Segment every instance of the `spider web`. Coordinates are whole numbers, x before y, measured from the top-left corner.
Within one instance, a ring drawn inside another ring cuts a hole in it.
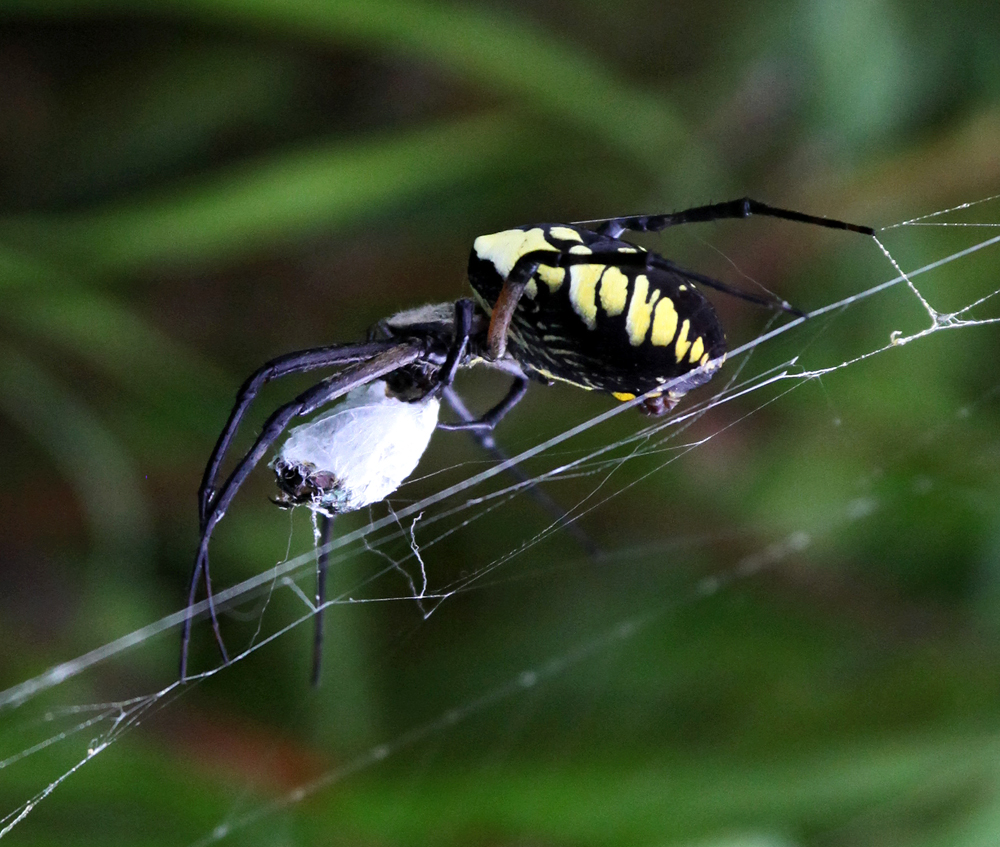
[[[525,582],[573,580],[594,563],[571,553],[541,561],[532,552],[567,546],[563,525],[606,516],[628,492],[640,491],[680,463],[710,460],[714,444],[739,436],[748,423],[809,386],[817,387],[832,419],[838,418],[835,382],[843,372],[868,366],[869,360],[905,355],[946,331],[985,332],[1000,320],[999,289],[985,282],[979,291],[937,291],[935,272],[956,262],[971,267],[1000,240],[987,232],[1000,224],[976,220],[996,212],[997,196],[904,221],[880,231],[867,266],[871,283],[800,318],[773,325],[730,353],[730,363],[709,387],[695,393],[665,418],[641,419],[623,403],[517,450],[511,460],[531,475],[528,483],[509,483],[504,465],[472,460],[448,465],[406,485],[388,512],[375,510],[361,525],[337,524],[330,548],[330,571],[347,575],[327,603],[327,615],[370,604],[406,604],[424,620],[443,613],[453,599]],[[456,691],[452,708],[415,719],[409,728],[362,747],[347,759],[264,799],[254,796],[234,801],[195,844],[213,844],[259,823],[431,741],[441,743],[460,726],[502,704],[523,701],[577,669],[601,665],[604,658],[694,604],[824,546],[859,525],[876,521],[888,505],[875,494],[837,491],[822,522],[798,523],[793,513],[764,526],[731,526],[705,536],[672,531],[668,536],[610,545],[596,557],[601,568],[645,570],[668,558],[675,573],[671,591],[594,614],[555,652],[535,656],[528,665],[471,692]],[[215,594],[219,606],[248,608],[249,631],[229,666],[206,669],[187,686],[174,681],[116,702],[77,703],[77,682],[124,655],[173,638],[187,613],[182,609],[0,692],[5,727],[0,769],[7,783],[0,838],[11,833],[70,781],[87,779],[85,765],[116,754],[117,742],[168,710],[195,685],[209,685],[314,619],[310,595],[317,551],[309,550]],[[494,527],[516,522],[533,486],[551,488],[567,507],[566,516],[525,532],[513,543],[468,545],[475,552],[456,569],[438,553],[459,538],[496,538]],[[956,438],[994,403],[999,384],[983,387],[977,402],[955,402],[922,427],[925,443]],[[904,254],[923,255],[930,241],[908,237],[919,228],[943,233],[950,249],[927,261],[911,263]],[[38,787],[16,777],[26,762],[40,758],[50,763],[51,779]],[[717,566],[702,566],[705,549],[729,545],[740,551]],[[296,598],[297,613],[276,615],[271,608],[278,598]],[[903,444],[883,465],[903,464],[915,446]],[[877,327],[871,335],[853,331],[864,315]],[[965,245],[950,250],[955,234],[970,234]],[[421,494],[408,504],[401,498],[415,489]]]

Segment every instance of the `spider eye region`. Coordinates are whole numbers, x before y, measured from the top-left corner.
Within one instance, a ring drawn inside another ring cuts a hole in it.
[[[639,246],[582,227],[566,224],[535,224],[476,238],[469,260],[469,278],[477,303],[490,315],[506,283],[520,260],[538,262],[513,312],[507,334],[508,349],[525,371],[538,377],[566,382],[584,388],[608,392],[623,401],[654,391],[675,399],[697,384],[708,381],[723,359],[727,341],[713,307],[700,291],[669,262]]]
[[[415,402],[405,402],[388,393],[386,381],[378,380],[348,393],[344,400],[324,415],[293,429],[271,465],[282,493],[275,502],[286,507],[302,505],[331,516],[352,511],[380,501],[391,495],[414,470],[427,447],[438,420],[440,401],[431,394]]]

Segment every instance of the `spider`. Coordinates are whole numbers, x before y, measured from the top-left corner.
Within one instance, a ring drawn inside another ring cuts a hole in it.
[[[391,494],[414,469],[434,429],[471,430],[483,447],[496,450],[490,430],[523,398],[530,381],[560,381],[636,403],[648,415],[664,414],[688,391],[709,381],[725,359],[726,337],[713,308],[695,284],[804,317],[790,305],[737,289],[619,238],[624,232],[654,232],[685,223],[765,216],[874,236],[873,228],[778,208],[745,197],[667,214],[622,217],[565,224],[525,225],[475,239],[468,269],[473,298],[403,311],[374,325],[365,342],[327,346],[291,353],[266,363],[245,381],[207,464],[198,494],[200,539],[188,591],[188,614],[182,630],[180,678],[185,679],[194,604],[202,581],[215,639],[224,662],[229,662],[212,597],[208,552],[211,535],[249,474],[295,419],[308,416],[347,394],[347,399],[319,421],[296,428],[273,464],[280,490],[279,505],[308,505],[320,516],[313,682],[318,682],[327,545],[333,516],[378,501]],[[257,439],[220,486],[221,467],[247,409],[265,383],[281,376],[324,369],[335,372],[270,414]],[[467,411],[451,385],[458,370],[479,363],[508,374],[513,380],[506,395],[479,419]],[[439,397],[461,418],[455,423],[437,423]]]

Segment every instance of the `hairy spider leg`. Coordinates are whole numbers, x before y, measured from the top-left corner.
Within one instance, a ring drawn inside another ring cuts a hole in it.
[[[216,494],[216,485],[220,467],[247,410],[265,384],[271,380],[293,374],[334,366],[360,363],[395,346],[393,342],[371,342],[362,344],[332,345],[299,351],[278,357],[264,364],[245,381],[237,392],[237,400],[209,458],[198,493],[200,531],[204,532],[206,520]]]
[[[307,415],[358,387],[377,379],[416,361],[424,354],[423,345],[417,340],[396,345],[329,380],[324,380],[301,394],[294,400],[282,406],[267,419],[260,434],[250,450],[237,465],[212,501],[210,510],[206,517],[189,586],[188,609],[194,605],[198,585],[204,573],[208,607],[216,640],[224,662],[229,662],[219,627],[213,596],[211,592],[208,562],[208,545],[215,526],[224,515],[236,493],[251,472],[295,417]],[[183,625],[180,676],[185,680],[192,621],[190,612]]]
[[[688,223],[747,218],[753,216],[770,217],[835,229],[845,230],[871,236],[875,235],[874,228],[772,206],[748,197],[700,206],[673,213],[650,215],[628,216],[579,222],[577,224],[587,226],[602,235],[617,238],[625,231],[640,232],[657,232],[669,227]]]
[[[497,462],[504,465],[504,471],[518,483],[527,486],[529,494],[536,502],[552,515],[580,546],[589,557],[598,558],[603,552],[597,543],[581,528],[575,523],[567,520],[569,514],[560,504],[545,491],[537,486],[529,476],[517,464],[509,464],[510,457],[497,443],[490,428],[477,426],[466,428],[474,438],[481,449],[493,456]],[[452,410],[467,423],[476,423],[476,417],[466,406],[454,388],[448,387],[442,393],[443,398]],[[438,424],[439,428],[456,429],[460,426]]]

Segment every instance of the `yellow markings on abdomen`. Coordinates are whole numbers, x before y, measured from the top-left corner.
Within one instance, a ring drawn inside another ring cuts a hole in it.
[[[570,302],[574,310],[590,330],[596,328],[597,308],[596,298],[598,281],[606,267],[602,265],[576,265],[569,268],[570,281],[569,292]]]
[[[680,363],[683,360],[691,344],[687,337],[690,329],[690,321],[686,318],[682,324],[675,345],[676,362]]]
[[[555,268],[544,266],[539,266],[535,276],[544,282],[553,293],[557,291],[561,287],[565,280],[566,272],[564,268]]]
[[[636,395],[632,393],[622,392],[613,392],[612,395],[617,400],[624,402],[630,401],[635,399]]]
[[[533,365],[532,370],[546,379],[572,385],[587,390],[594,390],[594,387],[585,383],[577,381],[565,376],[561,376],[543,367]]]
[[[606,314],[613,317],[619,315],[624,311],[628,297],[628,277],[617,268],[613,267],[607,267],[602,276],[599,290],[600,304]]]
[[[581,244],[577,244],[569,248],[568,252],[572,254],[587,255],[592,254],[592,249],[585,245]]]
[[[509,230],[477,237],[473,245],[473,250],[480,258],[493,264],[500,276],[506,279],[518,259],[525,254],[540,250],[559,252],[557,248],[548,241],[544,230],[538,226],[527,231],[517,230]]]
[[[693,364],[698,362],[705,355],[704,344],[702,337],[698,335],[692,343],[689,357],[689,361]]]
[[[672,341],[677,330],[678,314],[673,302],[668,296],[664,296],[656,305],[650,339],[651,343],[656,346],[668,346]]]
[[[579,232],[571,228],[560,226],[552,226],[549,231],[552,237],[566,241],[582,241],[582,237]]]
[[[642,344],[645,339],[650,326],[653,309],[661,293],[658,289],[654,290],[648,300],[649,288],[649,281],[647,275],[641,274],[635,277],[626,320],[626,330],[629,336],[630,343],[634,346]]]

